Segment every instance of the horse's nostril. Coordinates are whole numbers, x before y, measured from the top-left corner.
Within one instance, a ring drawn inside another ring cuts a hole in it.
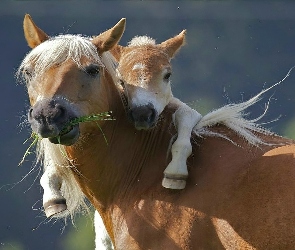
[[[72,111],[67,109],[65,102],[60,100],[48,100],[44,99],[44,100],[38,102],[32,107],[28,111],[28,119],[31,125],[33,130],[40,134],[43,137],[52,137],[56,136],[70,119],[71,117],[75,117]]]
[[[54,109],[54,111],[52,115],[52,119],[59,119],[66,116],[66,110],[62,105],[58,104],[57,104]]]
[[[32,118],[33,114],[33,108],[30,108],[29,112],[28,113],[29,118]]]

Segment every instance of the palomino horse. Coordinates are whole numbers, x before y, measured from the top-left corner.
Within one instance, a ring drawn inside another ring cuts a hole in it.
[[[209,135],[202,138],[193,135],[193,152],[188,161],[189,174],[186,187],[183,191],[166,189],[161,186],[162,174],[167,164],[166,153],[174,130],[171,126],[171,115],[178,107],[170,104],[165,108],[156,126],[150,130],[137,130],[129,123],[116,86],[114,82],[115,71],[109,51],[120,38],[125,27],[120,23],[114,27],[90,41],[80,36],[67,35],[49,39],[43,31],[32,24],[26,37],[31,47],[38,46],[28,54],[21,65],[20,70],[26,75],[31,107],[29,117],[33,130],[48,138],[41,141],[39,153],[44,155],[44,164],[54,164],[59,170],[66,183],[61,188],[68,202],[80,200],[81,190],[100,214],[116,249],[293,249],[295,244],[295,200],[293,192],[295,188],[295,166],[293,141],[269,134],[257,127],[255,123],[243,119],[240,110],[256,102],[256,98],[239,105],[229,105],[203,117],[196,129],[200,134]],[[104,134],[99,130],[95,124],[87,123],[72,128],[65,134],[60,134],[63,127],[73,117],[98,113],[112,110],[116,121],[99,121]],[[227,120],[230,128],[220,124],[208,128],[213,121],[222,123]],[[243,136],[253,141],[262,142],[259,147],[253,147]],[[72,190],[63,188],[77,183],[80,187]],[[72,212],[80,203],[73,203],[68,209]],[[238,128],[239,135],[231,128]],[[104,135],[108,139],[108,145],[104,140]],[[61,146],[52,144],[59,142]]]

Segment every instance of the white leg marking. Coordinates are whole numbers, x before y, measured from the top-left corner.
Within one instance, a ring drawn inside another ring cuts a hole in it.
[[[171,102],[176,103],[180,105],[179,109],[174,113],[174,122],[178,133],[177,140],[173,143],[171,151],[172,153],[172,160],[168,165],[164,172],[164,178],[162,184],[164,187],[174,189],[182,189],[185,187],[186,181],[188,174],[186,162],[188,158],[192,152],[192,146],[190,140],[192,131],[194,127],[200,120],[202,116],[195,110],[191,108],[174,97]]]
[[[62,181],[60,177],[56,171],[56,168],[54,167],[50,167],[46,169],[41,178],[40,183],[44,190],[43,199],[43,203],[45,203],[47,201],[54,199],[62,198],[61,191],[60,193],[60,189],[62,182]]]
[[[114,249],[112,245],[111,241],[108,234],[106,230],[103,222],[101,217],[97,211],[96,210],[94,216],[95,234],[95,250],[109,250]]]
[[[43,204],[45,211],[46,217],[50,217],[56,214],[65,210],[66,209],[66,205],[64,204],[60,204],[60,201],[64,201],[65,204],[65,200],[61,193],[60,189],[62,184],[62,179],[58,171],[54,165],[49,165],[51,166],[47,166],[40,180],[40,183],[43,188],[44,193],[43,194]]]

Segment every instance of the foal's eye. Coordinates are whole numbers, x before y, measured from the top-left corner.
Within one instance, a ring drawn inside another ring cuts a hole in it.
[[[171,75],[170,71],[169,73],[166,73],[163,78],[164,80],[168,81],[170,79]]]
[[[91,76],[94,77],[96,77],[99,73],[99,66],[95,64],[92,64],[86,67],[85,68],[86,73]]]

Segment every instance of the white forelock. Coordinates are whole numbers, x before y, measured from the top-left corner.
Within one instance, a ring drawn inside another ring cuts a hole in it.
[[[103,66],[103,64],[95,46],[91,42],[91,38],[78,35],[68,35],[61,35],[53,37],[46,41],[42,43],[29,52],[22,62],[18,70],[17,74],[20,75],[26,70],[33,70],[32,76],[41,75],[47,70],[54,65],[58,65],[70,59],[74,61],[79,67],[82,67],[81,60],[82,57],[86,57],[90,60],[95,62]]]
[[[136,36],[128,43],[128,47],[140,46],[145,45],[155,45],[156,43],[154,39],[150,37],[146,36]]]

